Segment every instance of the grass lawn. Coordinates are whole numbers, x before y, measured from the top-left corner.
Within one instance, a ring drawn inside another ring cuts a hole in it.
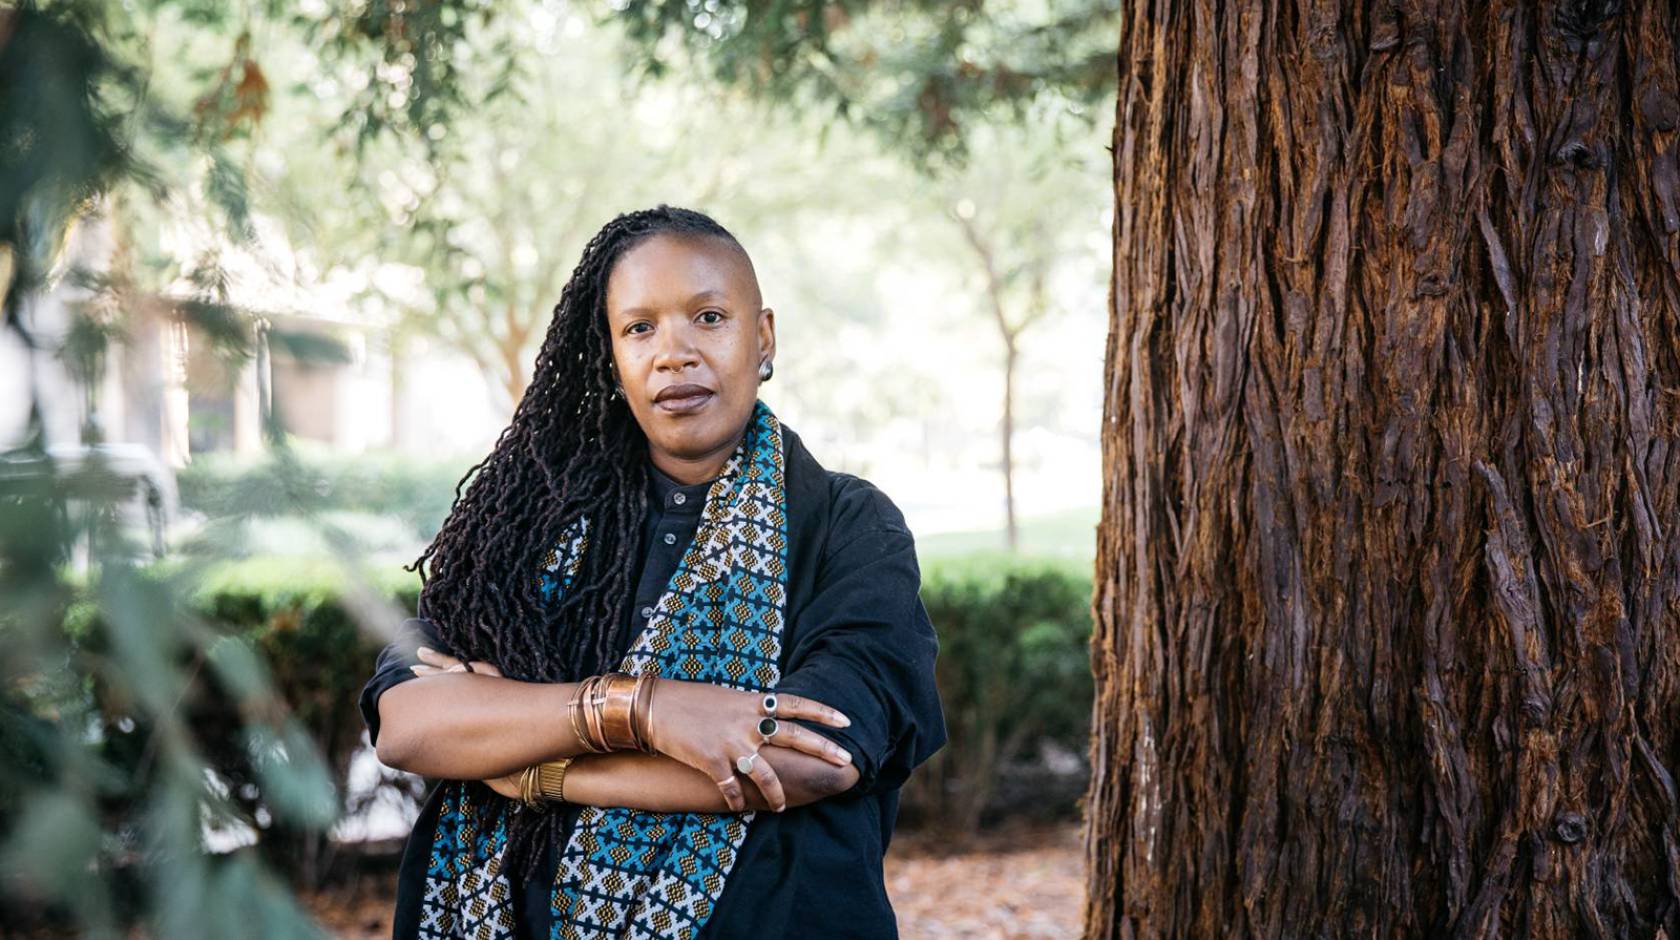
[[[1018,554],[1040,558],[1060,558],[1087,563],[1094,561],[1096,529],[1100,511],[1094,506],[1020,520]],[[955,556],[1001,552],[1005,550],[1005,533],[1001,528],[982,530],[918,534],[916,540],[919,557],[926,560]]]

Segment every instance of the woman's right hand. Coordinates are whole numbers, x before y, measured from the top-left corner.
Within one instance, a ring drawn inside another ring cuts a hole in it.
[[[767,743],[759,733],[764,693],[739,691],[710,683],[657,677],[651,707],[650,743],[654,749],[704,773],[717,784],[732,811],[742,812],[747,805],[734,761],[769,745],[788,746],[844,767],[852,760],[849,752],[823,735],[785,719],[805,719],[836,727],[847,727],[851,720],[831,707],[802,696],[776,693],[778,727]],[[750,776],[771,807],[778,813],[787,807],[782,784],[767,760],[753,760]]]

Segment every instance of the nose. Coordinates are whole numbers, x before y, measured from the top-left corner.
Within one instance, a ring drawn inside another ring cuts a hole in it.
[[[679,372],[686,367],[698,364],[698,352],[694,343],[690,325],[685,322],[672,325],[659,330],[657,346],[654,357],[653,366],[656,370]]]

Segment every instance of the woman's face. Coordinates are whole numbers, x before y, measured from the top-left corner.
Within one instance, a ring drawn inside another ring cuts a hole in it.
[[[633,414],[648,439],[654,465],[683,483],[700,482],[719,473],[738,441],[758,395],[760,363],[774,356],[773,311],[764,307],[750,262],[732,245],[715,237],[657,234],[635,245],[617,260],[608,278],[606,304],[614,371]]]

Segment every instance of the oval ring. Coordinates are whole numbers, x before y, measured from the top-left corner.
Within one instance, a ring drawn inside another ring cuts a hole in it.
[[[772,716],[776,715],[777,703],[777,696],[773,693],[766,693],[762,700],[761,705],[765,715]]]
[[[738,757],[735,762],[737,771],[744,775],[751,774],[754,762],[759,755],[756,750],[750,754]]]
[[[757,727],[759,734],[767,744],[770,738],[776,734],[779,729],[779,724],[778,720],[772,717],[765,717],[760,720]]]

